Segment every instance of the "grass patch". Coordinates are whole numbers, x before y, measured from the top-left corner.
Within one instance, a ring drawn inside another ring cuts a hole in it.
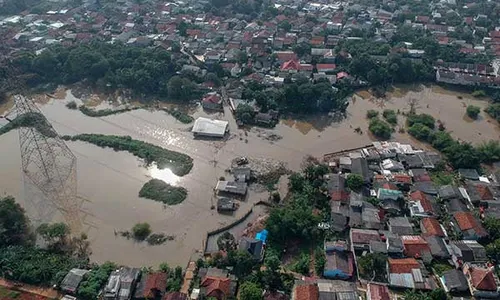
[[[20,292],[11,290],[4,287],[0,286],[0,299],[4,299],[8,300],[13,299],[17,299],[21,294]]]
[[[194,120],[194,118],[187,114],[179,110],[173,109],[163,109],[163,110],[171,115],[176,119],[182,123],[184,124],[188,124],[193,122]]]
[[[127,151],[145,160],[148,165],[155,162],[160,169],[169,168],[176,176],[183,176],[189,173],[193,166],[193,161],[191,157],[185,154],[165,149],[161,147],[145,142],[133,139],[129,136],[120,136],[96,134],[79,134],[81,135],[69,136],[63,136],[63,139],[74,141],[83,141],[91,143],[100,147],[108,147],[112,148],[116,151]]]
[[[82,113],[90,117],[100,117],[118,114],[135,110],[140,109],[140,107],[125,108],[119,109],[112,109],[94,110],[89,108],[85,106],[80,106],[79,109]]]
[[[161,180],[156,179],[152,179],[143,185],[139,193],[139,197],[147,198],[153,200],[157,201],[162,202],[169,205],[174,205],[178,204],[182,202],[186,199],[187,195],[187,190],[182,187],[175,187]]]
[[[434,172],[430,174],[432,182],[433,182],[438,185],[450,185],[454,184],[454,176],[455,175],[444,172]]]
[[[10,122],[4,126],[0,128],[0,135],[4,134],[12,130],[17,129],[21,127],[33,127],[43,135],[47,137],[56,137],[57,133],[53,129],[46,119],[42,114],[34,112],[30,112],[21,115],[17,117]]]

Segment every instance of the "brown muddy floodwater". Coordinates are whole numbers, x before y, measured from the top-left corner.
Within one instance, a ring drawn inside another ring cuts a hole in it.
[[[88,234],[92,242],[92,259],[98,262],[109,260],[133,266],[155,266],[165,261],[172,265],[185,265],[194,251],[202,249],[207,232],[230,223],[247,212],[253,204],[268,197],[268,193],[252,189],[247,199],[233,216],[220,215],[210,207],[214,204],[213,189],[219,176],[228,176],[225,171],[236,156],[276,159],[285,162],[291,170],[298,170],[305,155],[321,156],[326,153],[362,146],[373,142],[368,133],[368,125],[365,116],[368,109],[389,109],[408,111],[408,97],[419,97],[418,111],[428,113],[442,121],[455,137],[475,143],[499,138],[499,126],[482,113],[479,121],[469,122],[464,119],[465,105],[473,104],[483,108],[487,105],[486,101],[477,100],[462,94],[463,99],[458,99],[457,95],[434,87],[407,92],[403,91],[388,100],[369,100],[355,95],[349,107],[347,118],[340,122],[333,122],[324,117],[307,120],[284,120],[273,130],[252,129],[246,133],[237,129],[236,124],[228,110],[223,114],[211,114],[210,117],[225,119],[230,122],[231,137],[225,141],[194,140],[190,131],[190,126],[179,122],[165,112],[138,110],[101,118],[90,118],[75,110],[66,109],[65,103],[76,99],[69,91],[64,100],[53,99],[44,104],[40,104],[40,108],[59,134],[95,133],[125,135],[190,155],[194,160],[194,166],[191,172],[183,177],[177,177],[168,170],[159,170],[153,166],[147,170],[140,161],[127,152],[116,152],[82,142],[67,142],[78,159],[78,193],[89,201],[85,203],[83,208],[88,214],[85,221],[88,225]],[[25,193],[22,182],[18,136],[16,131],[0,136],[0,193],[15,195],[22,205],[29,206],[24,200]],[[187,200],[178,205],[168,207],[156,202],[138,197],[138,190],[152,177],[162,179],[172,184],[185,187],[189,192]],[[160,246],[150,246],[115,236],[115,231],[128,230],[137,222],[149,222],[154,231],[176,236],[175,240]],[[395,134],[395,139],[416,144],[406,134]],[[270,141],[263,137],[270,134],[280,135],[281,139]],[[194,117],[208,115],[199,109],[194,112]],[[359,127],[364,131],[361,135],[354,132],[355,127]],[[399,121],[402,127],[404,122],[401,116]]]

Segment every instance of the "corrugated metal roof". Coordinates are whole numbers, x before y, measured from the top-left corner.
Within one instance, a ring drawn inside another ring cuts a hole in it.
[[[412,274],[408,273],[400,274],[396,274],[392,273],[390,274],[389,275],[389,281],[391,285],[400,287],[415,288],[415,285]]]
[[[424,282],[424,280],[420,269],[412,269],[413,278],[415,282]]]

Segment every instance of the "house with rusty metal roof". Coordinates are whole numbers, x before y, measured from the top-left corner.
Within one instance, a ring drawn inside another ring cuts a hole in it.
[[[396,288],[403,288],[423,290],[431,290],[435,288],[436,284],[429,278],[426,270],[420,264],[417,260],[413,258],[395,259],[389,258],[388,263],[389,285]]]
[[[493,266],[478,265],[467,263],[463,266],[463,271],[468,283],[471,294],[475,297],[480,298],[484,298],[497,299],[500,295],[500,286],[498,277],[495,272]]]

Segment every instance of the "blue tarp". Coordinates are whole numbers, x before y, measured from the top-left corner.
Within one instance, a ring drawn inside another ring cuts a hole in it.
[[[261,231],[256,234],[256,239],[258,240],[260,240],[264,243],[262,244],[266,244],[267,237],[268,235],[268,231],[264,229],[264,230]]]

